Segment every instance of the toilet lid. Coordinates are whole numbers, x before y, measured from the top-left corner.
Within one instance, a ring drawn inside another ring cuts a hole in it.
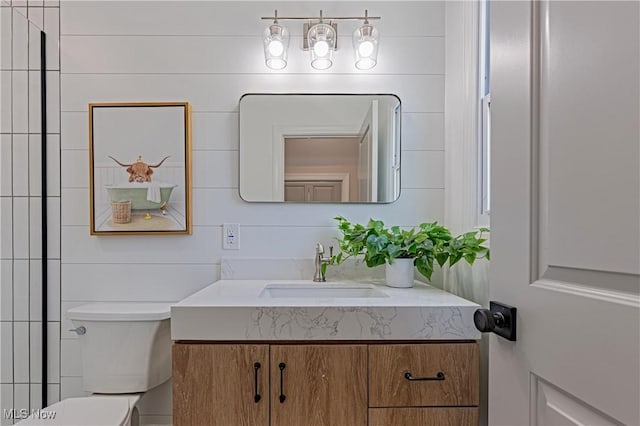
[[[169,319],[171,314],[171,303],[151,302],[138,303],[132,302],[112,303],[114,302],[96,302],[79,306],[72,308],[67,311],[67,317],[72,320],[99,321],[156,321]]]
[[[129,415],[131,404],[130,398],[124,396],[120,397],[109,396],[109,397],[92,396],[92,397],[69,398],[49,406],[41,410],[39,416],[33,415],[26,419],[17,423],[17,425],[24,426],[46,425],[51,426],[120,426],[124,424]]]

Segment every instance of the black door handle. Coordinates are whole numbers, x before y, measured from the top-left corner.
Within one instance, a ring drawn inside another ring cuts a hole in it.
[[[493,332],[511,341],[516,341],[516,317],[517,309],[508,305],[491,301],[490,304],[490,309],[479,309],[474,312],[474,323],[477,329],[482,332]]]
[[[435,377],[415,377],[410,373],[412,372],[406,372],[404,376],[408,381],[444,381],[445,379],[445,374],[442,372],[438,372]]]
[[[257,403],[261,400],[261,395],[259,394],[258,381],[258,374],[260,367],[261,369],[261,365],[259,362],[255,362],[257,363],[254,363],[254,402]]]
[[[280,403],[285,403],[283,402],[287,399],[284,393],[284,381],[283,374],[285,367],[286,369],[286,365],[284,362],[280,362],[278,366],[280,371],[280,392],[279,399]]]

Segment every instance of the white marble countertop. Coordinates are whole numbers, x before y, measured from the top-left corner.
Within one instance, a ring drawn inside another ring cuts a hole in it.
[[[356,283],[372,284],[376,291],[384,293],[384,297],[261,297],[265,285],[273,283],[305,283],[300,280],[220,280],[172,306],[171,319],[172,340],[234,341],[261,340],[477,340],[480,336],[473,323],[473,314],[479,305],[417,281],[412,289],[386,287],[380,280],[360,281]],[[341,281],[346,284],[355,283],[351,281]],[[307,280],[309,286],[317,285]]]

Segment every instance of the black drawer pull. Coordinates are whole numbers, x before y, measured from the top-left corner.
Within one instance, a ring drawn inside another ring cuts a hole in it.
[[[254,364],[254,390],[255,388],[254,395],[254,399],[255,403],[258,403],[261,399],[261,395],[259,394],[258,383],[258,372],[261,367],[261,363],[257,362],[255,363]]]
[[[278,368],[279,366],[280,374],[280,392],[279,399],[280,403],[284,403],[286,397],[284,393],[284,385],[283,372],[286,367],[286,365],[284,362],[280,362]]]
[[[443,381],[445,380],[445,376],[443,372],[438,372],[435,377],[414,377],[410,372],[406,372],[404,376],[408,381]]]

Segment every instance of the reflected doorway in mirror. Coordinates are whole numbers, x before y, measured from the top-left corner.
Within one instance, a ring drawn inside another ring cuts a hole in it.
[[[243,200],[251,202],[314,202],[337,203],[388,203],[396,200],[400,192],[400,99],[393,95],[345,94],[247,94],[240,99],[240,195]]]

